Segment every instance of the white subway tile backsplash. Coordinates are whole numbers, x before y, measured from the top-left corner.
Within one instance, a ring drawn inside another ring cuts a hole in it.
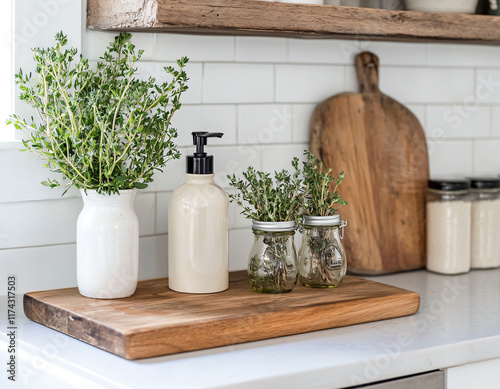
[[[192,131],[224,132],[224,136],[219,139],[214,139],[210,141],[210,145],[229,144],[236,144],[236,107],[233,105],[183,105],[174,115],[172,119],[172,126],[178,130],[178,138],[176,138],[175,143],[180,146],[192,146],[193,142]]]
[[[338,93],[343,92],[344,86],[345,70],[343,66],[304,65],[276,65],[276,100],[279,102],[289,102],[302,103],[319,102]]]
[[[277,104],[269,105],[262,105],[238,105],[238,144],[285,143],[291,143],[292,112],[291,105],[281,105]]]
[[[395,67],[382,67],[380,69],[380,88],[382,92],[404,103],[438,103],[461,102],[474,95],[474,71],[471,69],[452,69],[430,68],[407,67],[403,68]]]
[[[227,189],[229,186],[227,175],[235,174],[236,176],[240,176],[242,172],[251,166],[259,170],[261,166],[260,159],[260,151],[263,146],[257,145],[240,145],[235,147],[227,146],[219,146],[211,147],[210,152],[214,157],[214,162],[215,182],[220,186]]]
[[[172,193],[173,192],[156,192],[156,221],[155,234],[166,234],[168,231],[168,209]]]
[[[287,38],[259,37],[252,37],[236,37],[236,61],[243,62],[285,62],[287,59]]]
[[[71,243],[76,241],[76,222],[83,205],[81,198],[68,198],[68,199],[6,203],[0,204],[0,245],[0,249],[58,244]]]
[[[230,36],[215,36],[193,35],[185,35],[158,33],[156,36],[156,60],[161,61],[175,61],[180,58],[186,56],[193,62],[198,61],[234,61],[234,54],[235,38]]]
[[[479,138],[489,136],[490,130],[490,108],[485,106],[469,108],[463,105],[457,105],[453,106],[427,106],[427,124],[426,129],[428,137],[436,137],[437,133],[439,137],[446,138]]]
[[[481,174],[487,173],[491,173],[496,175],[500,175],[500,140],[478,140],[474,142],[474,173]]]
[[[168,260],[167,256],[168,250],[168,236],[166,235],[159,235],[140,238],[139,243],[139,280],[168,277]]]
[[[56,188],[52,189],[40,183],[50,178],[55,179],[61,182],[61,175],[50,172],[51,171],[43,166],[45,162],[38,158],[34,153],[28,152],[21,152],[16,148],[0,149],[0,177],[5,184],[0,185],[0,203],[34,200],[59,199],[64,191],[64,188]],[[65,198],[74,197],[79,195],[77,190],[73,188],[65,194]],[[24,147],[21,143],[18,147]]]
[[[201,101],[202,79],[202,65],[198,63],[188,63],[185,68],[189,80],[187,84],[189,89],[182,94],[181,99],[181,104],[199,104]],[[172,77],[163,69],[167,66],[173,66],[176,70],[179,67],[174,63],[165,63],[141,61],[137,63],[137,70],[138,68],[137,76],[139,79],[146,80],[150,77],[155,78],[157,84],[161,84],[172,79]]]
[[[0,264],[1,274],[6,275],[16,275],[17,280],[16,287],[16,293],[21,294],[34,291],[73,287],[77,286],[76,275],[76,244],[66,244],[49,246],[0,250]]]
[[[350,92],[359,93],[360,89],[358,80],[355,68],[353,64],[352,66],[346,66],[345,85],[345,92]]]
[[[500,137],[500,106],[498,107],[492,107],[492,136],[499,137]]]
[[[90,60],[94,61],[98,61],[103,54],[110,42],[112,42],[114,38],[117,34],[114,32],[106,31],[86,30],[84,34],[82,34],[82,54]],[[150,51],[152,50],[152,43],[149,47]]]
[[[423,105],[421,105],[409,104],[405,106],[416,116],[420,123],[423,129],[425,130],[426,124],[426,115],[425,110],[426,112],[426,107]]]
[[[248,265],[248,257],[252,246],[254,241],[254,237],[250,228],[241,229],[231,230],[229,233],[229,270],[231,271],[246,270]]]
[[[464,175],[471,174],[473,169],[473,163],[472,156],[473,148],[472,141],[445,141],[441,139],[430,139],[426,142],[428,143],[428,148],[430,168],[430,173],[431,177],[446,175]]]
[[[414,43],[410,44],[401,42],[387,42],[367,41],[363,43],[362,51],[369,51],[375,54],[379,57],[379,63],[381,66],[396,65],[415,66],[422,65],[422,66],[426,65],[426,56],[427,44],[423,43]]]
[[[242,209],[235,201],[229,203],[229,229],[250,228],[252,224],[251,220],[246,218],[245,216],[241,214]],[[231,188],[227,190],[228,195],[237,193],[236,189]]]
[[[32,291],[44,290],[73,287],[77,287],[76,272],[76,244],[71,244],[58,245],[0,250],[0,268],[3,274],[17,275],[17,292],[21,294]],[[139,279],[147,279],[163,277],[167,277],[167,235],[160,235],[152,237],[139,238]]]
[[[280,171],[283,169],[293,171],[291,163],[293,158],[296,157],[300,160],[304,160],[304,150],[309,148],[308,144],[294,144],[292,145],[288,145],[264,146],[262,153],[262,169],[269,172]],[[299,163],[299,168],[302,168],[302,163]]]
[[[203,103],[255,103],[272,102],[274,98],[273,82],[274,78],[273,65],[253,64],[215,64],[209,63],[204,65],[203,88]]]
[[[115,37],[120,33],[118,32],[113,32],[90,30],[86,30],[82,37],[82,51],[84,56],[90,60],[99,61],[109,44],[113,42]],[[143,33],[133,32],[131,42],[136,46],[135,50],[145,50],[140,60],[145,61],[152,60],[155,55],[154,35],[149,33]],[[172,58],[172,60],[176,60],[178,58]]]
[[[292,135],[294,143],[309,143],[310,125],[312,115],[316,107],[316,104],[294,104],[293,107],[293,121],[292,125],[293,131]]]
[[[148,190],[158,192],[175,190],[179,186],[185,182],[186,166],[186,156],[192,153],[189,148],[178,148],[181,153],[180,159],[171,160],[167,162],[166,166],[161,169],[163,171],[156,171],[153,177],[154,181],[148,185]]]
[[[478,69],[477,72],[477,76],[475,90],[475,96],[478,102],[483,103],[500,103],[500,70],[494,69]]]
[[[357,43],[354,41],[334,40],[326,39],[289,39],[288,43],[289,49],[289,61],[296,63],[317,63],[340,64],[353,64],[355,54],[359,51]]]
[[[479,67],[498,66],[498,61],[500,57],[500,47],[496,46],[482,45],[454,44],[447,44],[433,43],[428,45],[428,64],[434,66],[459,67]]]
[[[155,193],[140,191],[138,191],[135,197],[134,202],[134,209],[138,218],[139,224],[139,232],[140,236],[147,236],[155,234]]]

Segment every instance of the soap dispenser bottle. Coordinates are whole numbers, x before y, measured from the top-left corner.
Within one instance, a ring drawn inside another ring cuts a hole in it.
[[[216,137],[221,138],[224,133],[192,132],[193,143],[196,147],[196,153],[187,157],[187,167],[186,182],[174,191],[169,205],[168,238],[168,256],[169,288],[175,291],[186,293],[214,293],[223,291],[228,288],[228,210],[229,200],[225,191],[214,183],[214,158],[203,150],[208,138]]]

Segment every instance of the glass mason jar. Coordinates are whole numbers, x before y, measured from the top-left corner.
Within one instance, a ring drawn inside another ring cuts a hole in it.
[[[500,179],[496,177],[470,177],[471,195],[471,268],[478,269],[493,268],[500,267],[500,243],[497,236],[500,232]]]
[[[347,271],[347,267],[346,256],[341,241],[343,237],[343,229],[347,223],[341,220],[339,215],[331,216],[303,216],[302,237],[301,246],[299,252],[299,279],[302,284],[308,287],[327,288],[339,287]]]
[[[253,220],[252,228],[255,238],[253,246],[250,252],[248,264],[248,274],[252,288],[257,292],[268,293],[286,293],[291,291],[296,285],[298,276],[297,267],[297,256],[294,244],[295,224],[293,221],[289,222],[261,222]]]
[[[427,224],[427,270],[443,274],[457,274],[469,272],[471,263],[471,206],[469,192],[469,182],[464,179],[449,179],[429,180],[428,187],[426,214]]]

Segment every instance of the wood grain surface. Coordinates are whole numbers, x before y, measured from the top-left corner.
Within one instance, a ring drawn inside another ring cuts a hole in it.
[[[341,216],[348,221],[344,241],[348,264],[348,271],[355,274],[368,275],[384,274],[420,268],[425,265],[425,196],[429,174],[427,147],[425,136],[418,119],[405,107],[393,99],[381,93],[378,87],[378,59],[373,53],[363,52],[356,57],[356,67],[361,93],[342,93],[326,100],[317,107],[311,119],[310,150],[335,172],[344,170],[347,176],[340,187],[341,195],[350,204],[339,209]]]
[[[500,18],[495,16],[397,11],[352,7],[282,3],[246,0],[87,0],[87,25],[90,29],[192,33],[242,35],[259,35],[322,38],[342,38],[409,41],[429,41],[494,44],[500,44]]]
[[[290,293],[272,295],[253,292],[249,284],[247,275],[244,271],[230,273],[230,286],[227,291],[215,294],[199,295],[178,293],[168,290],[168,279],[159,279],[140,281],[136,293],[130,298],[111,300],[101,300],[86,298],[79,294],[77,288],[73,288],[27,293],[24,297],[24,310],[27,317],[41,324],[127,359],[137,359],[203,349],[314,331],[415,314],[419,307],[420,298],[417,293],[348,275],[338,289],[314,289],[298,286]]]

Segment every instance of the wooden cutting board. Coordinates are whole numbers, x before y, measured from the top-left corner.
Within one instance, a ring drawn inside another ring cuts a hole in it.
[[[347,176],[340,186],[340,195],[348,201],[348,205],[340,209],[341,216],[348,221],[344,240],[349,272],[356,274],[369,275],[383,274],[422,268],[425,264],[425,196],[429,171],[426,139],[418,119],[404,106],[380,92],[378,85],[379,60],[377,56],[366,51],[357,55],[355,59],[360,93],[343,93],[332,97],[319,104],[311,119],[310,150],[336,173],[344,170]]]
[[[137,359],[172,354],[271,338],[415,314],[419,307],[420,298],[417,293],[391,286],[350,276],[346,277],[342,285],[336,289],[314,289],[298,286],[289,294],[262,294],[251,291],[246,271],[230,273],[230,285],[227,291],[215,294],[201,295],[176,293],[168,289],[168,279],[140,281],[136,293],[130,298],[111,300],[101,300],[86,298],[79,294],[77,288],[73,288],[27,293],[24,297],[24,313],[32,320],[92,345],[127,359]]]

